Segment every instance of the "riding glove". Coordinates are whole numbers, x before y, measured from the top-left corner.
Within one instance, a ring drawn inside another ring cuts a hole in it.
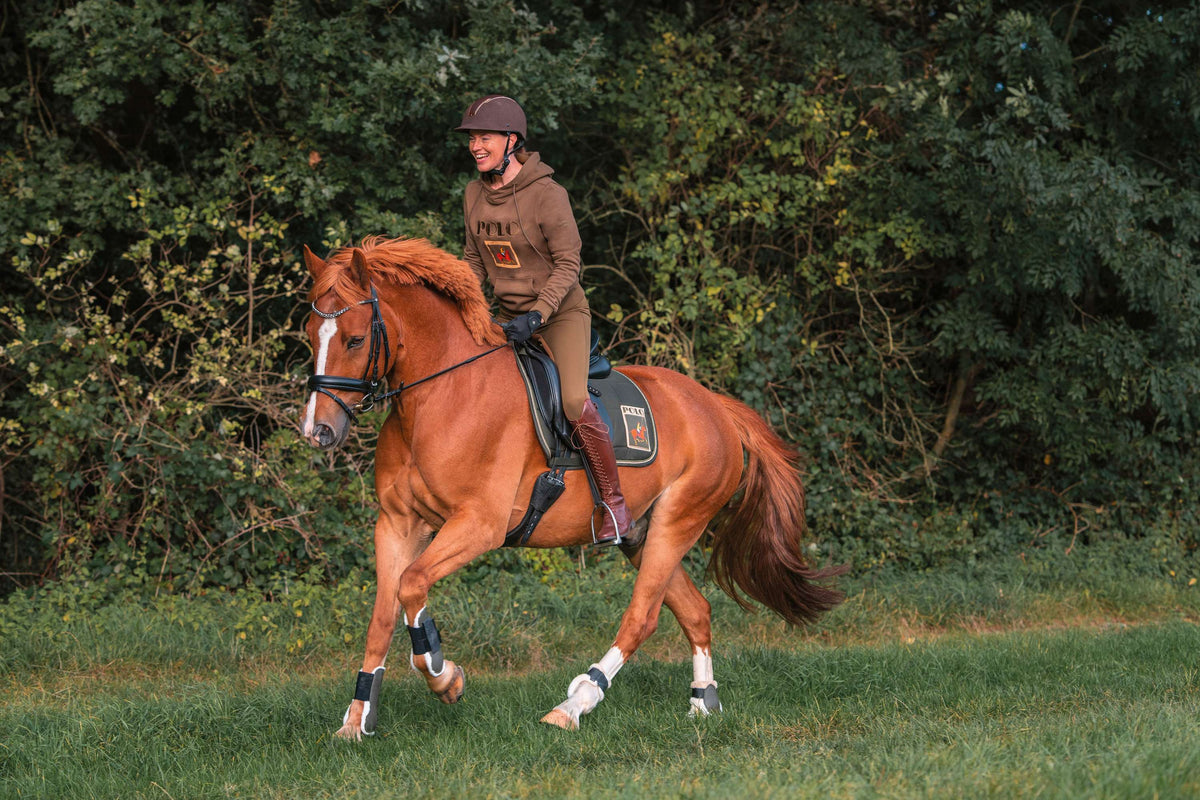
[[[520,315],[501,326],[506,334],[508,341],[518,344],[522,344],[529,340],[538,327],[544,323],[541,313],[535,310]]]

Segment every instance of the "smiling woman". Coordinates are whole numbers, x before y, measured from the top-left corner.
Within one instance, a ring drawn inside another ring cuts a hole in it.
[[[513,136],[499,133],[484,132],[471,134],[468,138],[468,148],[480,172],[488,174],[497,174],[501,177],[502,185],[508,181],[504,179],[505,169],[511,164],[510,151]]]

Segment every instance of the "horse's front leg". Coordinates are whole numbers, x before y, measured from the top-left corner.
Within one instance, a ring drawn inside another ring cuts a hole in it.
[[[366,648],[353,699],[343,717],[343,726],[336,732],[339,737],[358,741],[364,735],[371,735],[375,732],[379,703],[379,694],[387,657],[400,611],[399,590],[401,577],[404,571],[416,558],[427,539],[427,533],[414,523],[415,519],[396,512],[388,512],[387,503],[376,524],[375,545],[377,586],[375,602],[367,634]]]
[[[425,679],[429,688],[444,703],[456,703],[463,694],[465,681],[463,669],[443,655],[440,633],[427,607],[429,591],[436,582],[464,566],[477,557],[499,545],[503,537],[503,524],[508,520],[501,518],[493,519],[471,513],[459,513],[447,521],[428,548],[406,569],[400,580],[400,599],[412,644],[411,664]]]

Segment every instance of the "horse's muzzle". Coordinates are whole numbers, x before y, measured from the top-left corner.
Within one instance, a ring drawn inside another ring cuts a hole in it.
[[[307,437],[312,444],[317,447],[323,449],[328,449],[336,446],[340,444],[341,438],[332,427],[324,423],[318,423],[313,426],[311,433]]]

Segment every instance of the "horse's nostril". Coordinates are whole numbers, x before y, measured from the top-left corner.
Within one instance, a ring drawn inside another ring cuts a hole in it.
[[[324,448],[331,446],[334,442],[335,438],[333,429],[329,426],[324,424],[319,424],[315,427],[313,437],[319,446]]]

